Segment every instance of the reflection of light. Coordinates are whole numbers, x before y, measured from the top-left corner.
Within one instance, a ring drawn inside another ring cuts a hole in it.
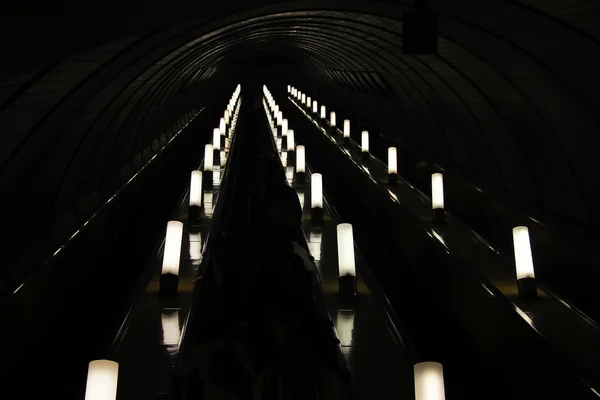
[[[443,181],[443,177],[441,173],[433,173],[432,176],[432,209],[444,209],[444,200]]]
[[[445,400],[445,396],[443,370],[442,364],[434,362],[423,362],[415,364],[414,369],[415,395],[415,400]]]
[[[288,133],[288,120],[284,118],[283,120],[282,118],[282,125],[281,123],[282,129],[282,136],[286,136]]]
[[[302,145],[300,145],[296,147],[296,172],[299,173],[305,173],[305,147]]]
[[[316,262],[321,260],[321,251],[322,237],[322,233],[320,232],[315,232],[311,231],[309,234],[309,246],[311,254],[314,258]]]
[[[294,168],[291,166],[289,166],[285,168],[285,173],[288,184],[292,185],[294,174]]]
[[[282,151],[280,156],[282,164],[285,167],[287,167],[288,157],[287,158],[287,153],[286,151]]]
[[[362,131],[361,142],[361,151],[364,153],[368,153],[369,151],[369,135],[368,131]]]
[[[514,252],[515,258],[517,279],[519,280],[525,278],[534,278],[534,269],[529,234],[527,226],[518,226],[513,229],[513,234]]]
[[[338,310],[336,329],[341,346],[352,346],[352,337],[353,333],[354,325],[355,314],[353,310]]]
[[[201,234],[200,232],[196,232],[194,233],[190,232],[189,235],[189,241],[192,242],[200,242],[202,241]]]
[[[119,364],[116,362],[108,360],[96,360],[89,363],[85,396],[85,400],[115,400],[117,391],[118,375]]]
[[[189,203],[190,206],[201,206],[202,188],[202,175],[201,171],[194,170],[196,171],[192,171],[191,176],[190,190]]]
[[[326,117],[326,107],[323,105],[322,104],[320,111],[320,117],[321,119],[325,119]]]
[[[305,197],[303,192],[298,192],[298,195],[299,201],[301,205],[301,209],[304,209],[304,203]]]
[[[281,151],[282,145],[282,138],[277,138],[276,141],[277,150],[280,151]]]
[[[207,217],[211,217],[212,216],[213,206],[212,202],[213,200],[213,192],[211,191],[205,191],[204,194],[204,211]]]
[[[388,174],[397,174],[397,149],[394,147],[389,147],[388,150]]]
[[[311,208],[323,208],[323,198],[322,179],[322,175],[318,173],[314,173],[311,177]]]
[[[163,261],[162,270],[162,274],[171,274],[178,275],[180,259],[183,228],[183,224],[178,221],[169,221],[167,225],[166,237],[165,238]]]
[[[190,259],[196,261],[197,261],[201,260],[202,256],[202,242],[200,241],[190,241],[189,244]],[[196,262],[192,264],[196,265]]]
[[[220,153],[220,166],[223,167],[225,166],[227,160],[227,156],[225,152],[223,151],[221,152]]]
[[[395,193],[388,189],[388,192],[393,199],[397,202],[400,203],[398,198]]]
[[[178,310],[162,310],[161,314],[161,318],[163,333],[163,345],[170,345],[179,344],[180,337],[179,316]]]
[[[347,275],[356,276],[355,267],[355,260],[354,251],[353,232],[352,225],[348,223],[337,224],[337,235],[338,253],[339,275],[341,277]]]
[[[204,171],[213,171],[213,145],[211,144],[206,144],[205,146],[204,167]]]
[[[330,125],[335,127],[336,125],[336,113],[333,111],[331,111],[330,114]]]
[[[434,230],[432,230],[432,233],[435,238],[442,244],[445,246],[446,246],[444,239]]]
[[[276,114],[277,127],[282,125],[283,116],[282,115],[282,111],[278,111]]]
[[[343,137],[345,138],[349,138],[350,136],[350,121],[349,119],[345,119],[344,121],[343,132]]]
[[[287,150],[290,151],[294,151],[294,131],[292,130],[288,130],[287,133]]]

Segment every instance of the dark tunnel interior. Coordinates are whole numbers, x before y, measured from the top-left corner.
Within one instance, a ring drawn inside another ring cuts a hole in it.
[[[600,2],[581,0],[430,0],[422,3],[437,15],[438,33],[436,54],[405,54],[402,14],[416,7],[413,0],[330,0],[218,2],[213,3],[172,0],[166,12],[161,5],[146,4],[143,15],[76,16],[67,14],[48,16],[0,16],[0,46],[4,54],[0,63],[0,207],[4,229],[0,259],[0,294],[5,304],[77,232],[87,229],[92,233],[82,248],[95,253],[69,255],[71,263],[92,259],[94,264],[120,257],[119,234],[139,237],[141,255],[157,237],[140,233],[158,228],[132,214],[138,206],[148,215],[173,206],[178,199],[155,193],[159,185],[179,191],[188,181],[172,178],[195,163],[204,139],[178,135],[188,123],[203,129],[215,121],[235,86],[262,88],[263,83],[282,97],[288,84],[300,88],[358,124],[356,130],[367,129],[387,144],[397,146],[400,169],[413,184],[426,192],[432,167],[446,172],[457,189],[475,187],[485,201],[541,224],[566,243],[561,266],[548,272],[550,290],[563,283],[570,288],[565,296],[592,317],[600,314],[597,263],[587,264],[582,271],[585,282],[577,283],[568,262],[582,251],[598,257],[600,217],[596,201],[600,191],[600,100]],[[510,236],[500,237],[496,223],[465,196],[447,200],[450,207],[465,207],[465,218],[492,236],[497,235],[500,246],[510,246]],[[172,137],[181,137],[158,171],[143,168]],[[115,197],[115,210],[97,225],[86,227],[88,219]],[[144,181],[122,200],[114,195],[139,172]],[[44,288],[57,297],[49,308],[66,303],[65,295]],[[9,311],[9,320],[20,312]],[[28,320],[23,329],[36,325]],[[138,276],[131,271],[130,284]]]

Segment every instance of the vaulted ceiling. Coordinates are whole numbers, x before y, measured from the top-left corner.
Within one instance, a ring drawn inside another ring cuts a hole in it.
[[[237,82],[228,82],[223,72],[238,68],[241,56],[266,51],[296,65],[286,72],[289,83],[301,85],[298,74],[312,75],[317,81],[382,106],[373,112],[388,113],[388,134],[398,136],[409,148],[429,154],[443,165],[456,168],[472,178],[578,225],[597,224],[600,218],[593,201],[600,188],[598,158],[600,122],[600,3],[586,0],[431,0],[428,5],[439,14],[439,55],[411,56],[402,53],[402,12],[413,8],[412,1],[248,1],[244,3],[217,2],[208,6],[200,2],[172,0],[167,11],[145,5],[146,16],[118,16],[2,17],[0,84],[0,201],[4,220],[12,226],[23,220],[23,212],[34,207],[51,221],[118,178],[122,168],[151,146],[164,129],[188,109],[211,99],[200,95],[221,89],[229,94]]]

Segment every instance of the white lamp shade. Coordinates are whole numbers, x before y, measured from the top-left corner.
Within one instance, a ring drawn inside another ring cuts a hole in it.
[[[530,278],[535,278],[531,247],[529,233],[527,226],[518,226],[513,229],[513,238],[515,259],[517,279]]]
[[[306,102],[306,95],[304,94],[302,94],[301,99],[302,104],[305,104]]]
[[[277,115],[279,112],[279,107],[280,106],[276,105],[274,107],[274,113]]]
[[[394,147],[389,147],[388,150],[388,174],[397,174],[397,149]]]
[[[287,151],[294,151],[295,144],[294,141],[294,131],[292,130],[288,130],[287,133]]]
[[[337,225],[338,260],[339,274],[340,277],[348,275],[356,276],[355,267],[354,245],[353,238],[353,229],[351,224],[345,223]]]
[[[116,400],[118,378],[119,363],[108,360],[96,360],[89,363],[86,387],[85,400]]]
[[[368,131],[362,131],[361,138],[361,151],[364,153],[368,153],[369,151],[369,135]]]
[[[330,111],[330,125],[332,126],[336,126],[336,114],[333,110],[331,113]]]
[[[213,161],[214,163],[213,155],[213,151],[214,149],[212,144],[207,144],[205,145],[204,166],[204,171],[213,171]]]
[[[443,179],[443,175],[440,173],[433,173],[432,176],[432,209],[444,209],[444,198]]]
[[[220,150],[221,134],[220,130],[219,128],[215,128],[213,131],[213,146],[214,150]]]
[[[311,177],[311,208],[323,208],[323,196],[322,179],[322,175],[319,173],[314,173]]]
[[[161,322],[163,333],[163,345],[176,345],[180,343],[181,332],[179,322],[179,314],[178,310],[163,310],[161,313]]]
[[[280,112],[279,110],[276,114],[277,126],[281,126],[283,118],[281,110]]]
[[[415,400],[445,400],[445,395],[443,371],[442,364],[434,362],[424,362],[415,364],[414,368]]]
[[[201,206],[202,196],[202,175],[201,171],[196,170],[191,172],[191,178],[190,189],[189,204],[191,206]]]
[[[288,120],[284,118],[283,120],[282,118],[282,124],[281,122],[282,130],[282,136],[286,136],[288,133]]]
[[[305,173],[305,147],[301,145],[300,145],[296,147],[296,172],[299,173]],[[288,139],[289,141],[289,136]]]
[[[226,110],[224,114],[224,118],[227,125],[228,124],[230,123],[231,112],[230,114],[229,110]]]
[[[326,108],[323,104],[320,109],[320,117],[321,119],[325,119],[326,117]]]
[[[350,136],[350,120],[346,119],[344,120],[343,133],[343,137],[345,138],[349,138]]]
[[[221,132],[221,134],[225,135],[226,129],[226,123],[225,118],[220,118],[219,124],[219,128]]]
[[[162,274],[171,274],[178,275],[180,259],[183,228],[183,224],[178,221],[169,221],[167,225],[167,230],[165,239],[163,261],[162,270]]]
[[[318,104],[316,100],[314,101],[313,102],[312,109],[313,113],[317,113],[318,111]]]
[[[309,107],[313,104],[312,103],[311,97],[307,97],[306,102],[306,106]]]
[[[287,91],[289,94],[291,90],[291,86],[289,84],[287,87]]]

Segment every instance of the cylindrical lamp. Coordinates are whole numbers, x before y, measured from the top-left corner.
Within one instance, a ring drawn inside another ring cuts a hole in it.
[[[219,128],[215,128],[213,131],[213,149],[216,151],[220,151],[221,147],[221,132]]]
[[[352,225],[347,223],[338,224],[337,226],[338,265],[339,269],[339,292],[341,300],[343,304],[355,304],[357,297],[357,285],[354,248],[353,233]]]
[[[333,111],[331,111],[330,114],[330,126],[333,128],[337,127],[336,126],[336,113]]]
[[[422,362],[414,365],[415,400],[445,400],[445,393],[443,372],[443,368],[442,364],[435,362]]]
[[[294,137],[294,131],[290,129],[291,130],[287,130],[287,151],[290,152],[294,152],[295,148]]]
[[[388,147],[388,186],[396,186],[398,181],[397,160],[397,149],[394,147]]]
[[[305,181],[306,174],[305,169],[306,168],[305,163],[305,148],[302,144],[296,147],[296,182],[302,185]]]
[[[281,136],[286,136],[288,133],[288,121],[285,117],[283,120],[282,118],[281,131]]]
[[[312,100],[311,97],[307,97],[306,102],[306,107],[309,108],[310,108],[312,104]]]
[[[290,93],[291,91],[291,87],[289,84],[287,87],[287,92]]]
[[[313,173],[311,177],[311,220],[313,224],[318,224],[322,221],[323,217],[323,199],[322,176],[320,173]]]
[[[189,201],[188,218],[189,222],[194,223],[200,221],[201,217],[202,199],[202,172],[197,170],[193,170],[191,174],[190,190]]]
[[[519,297],[527,300],[537,298],[537,289],[535,279],[534,268],[529,233],[527,226],[518,226],[513,229],[513,238],[517,280],[518,285]]]
[[[361,157],[364,162],[370,158],[369,147],[369,135],[368,131],[362,131],[361,136]]]
[[[326,118],[326,108],[323,104],[320,109],[320,118],[323,120],[327,119]]]
[[[176,296],[178,292],[180,255],[181,255],[181,247],[183,231],[183,224],[178,221],[169,221],[167,225],[166,237],[165,237],[163,261],[159,287],[159,295],[170,297]]]
[[[350,121],[349,119],[345,119],[344,121],[343,132],[343,137],[346,141],[347,140],[350,138]]]
[[[227,132],[225,118],[220,118],[219,123],[219,129],[222,135],[227,136]]]
[[[432,210],[433,216],[432,218],[434,223],[442,223],[445,221],[444,202],[443,175],[440,173],[433,173],[432,176]]]
[[[312,112],[315,114],[319,113],[318,112],[318,104],[316,100],[314,100],[312,106]]]
[[[230,124],[231,112],[230,114],[229,110],[225,110],[224,117],[226,124],[228,125]]]
[[[301,101],[303,105],[306,104],[306,95],[304,94],[302,94],[301,99]]]
[[[214,150],[212,144],[205,144],[205,150],[203,168],[203,183],[205,187],[212,187],[212,178],[214,159]]]
[[[116,400],[117,394],[118,376],[119,364],[116,362],[108,360],[94,360],[89,363],[85,394],[85,400]]]

